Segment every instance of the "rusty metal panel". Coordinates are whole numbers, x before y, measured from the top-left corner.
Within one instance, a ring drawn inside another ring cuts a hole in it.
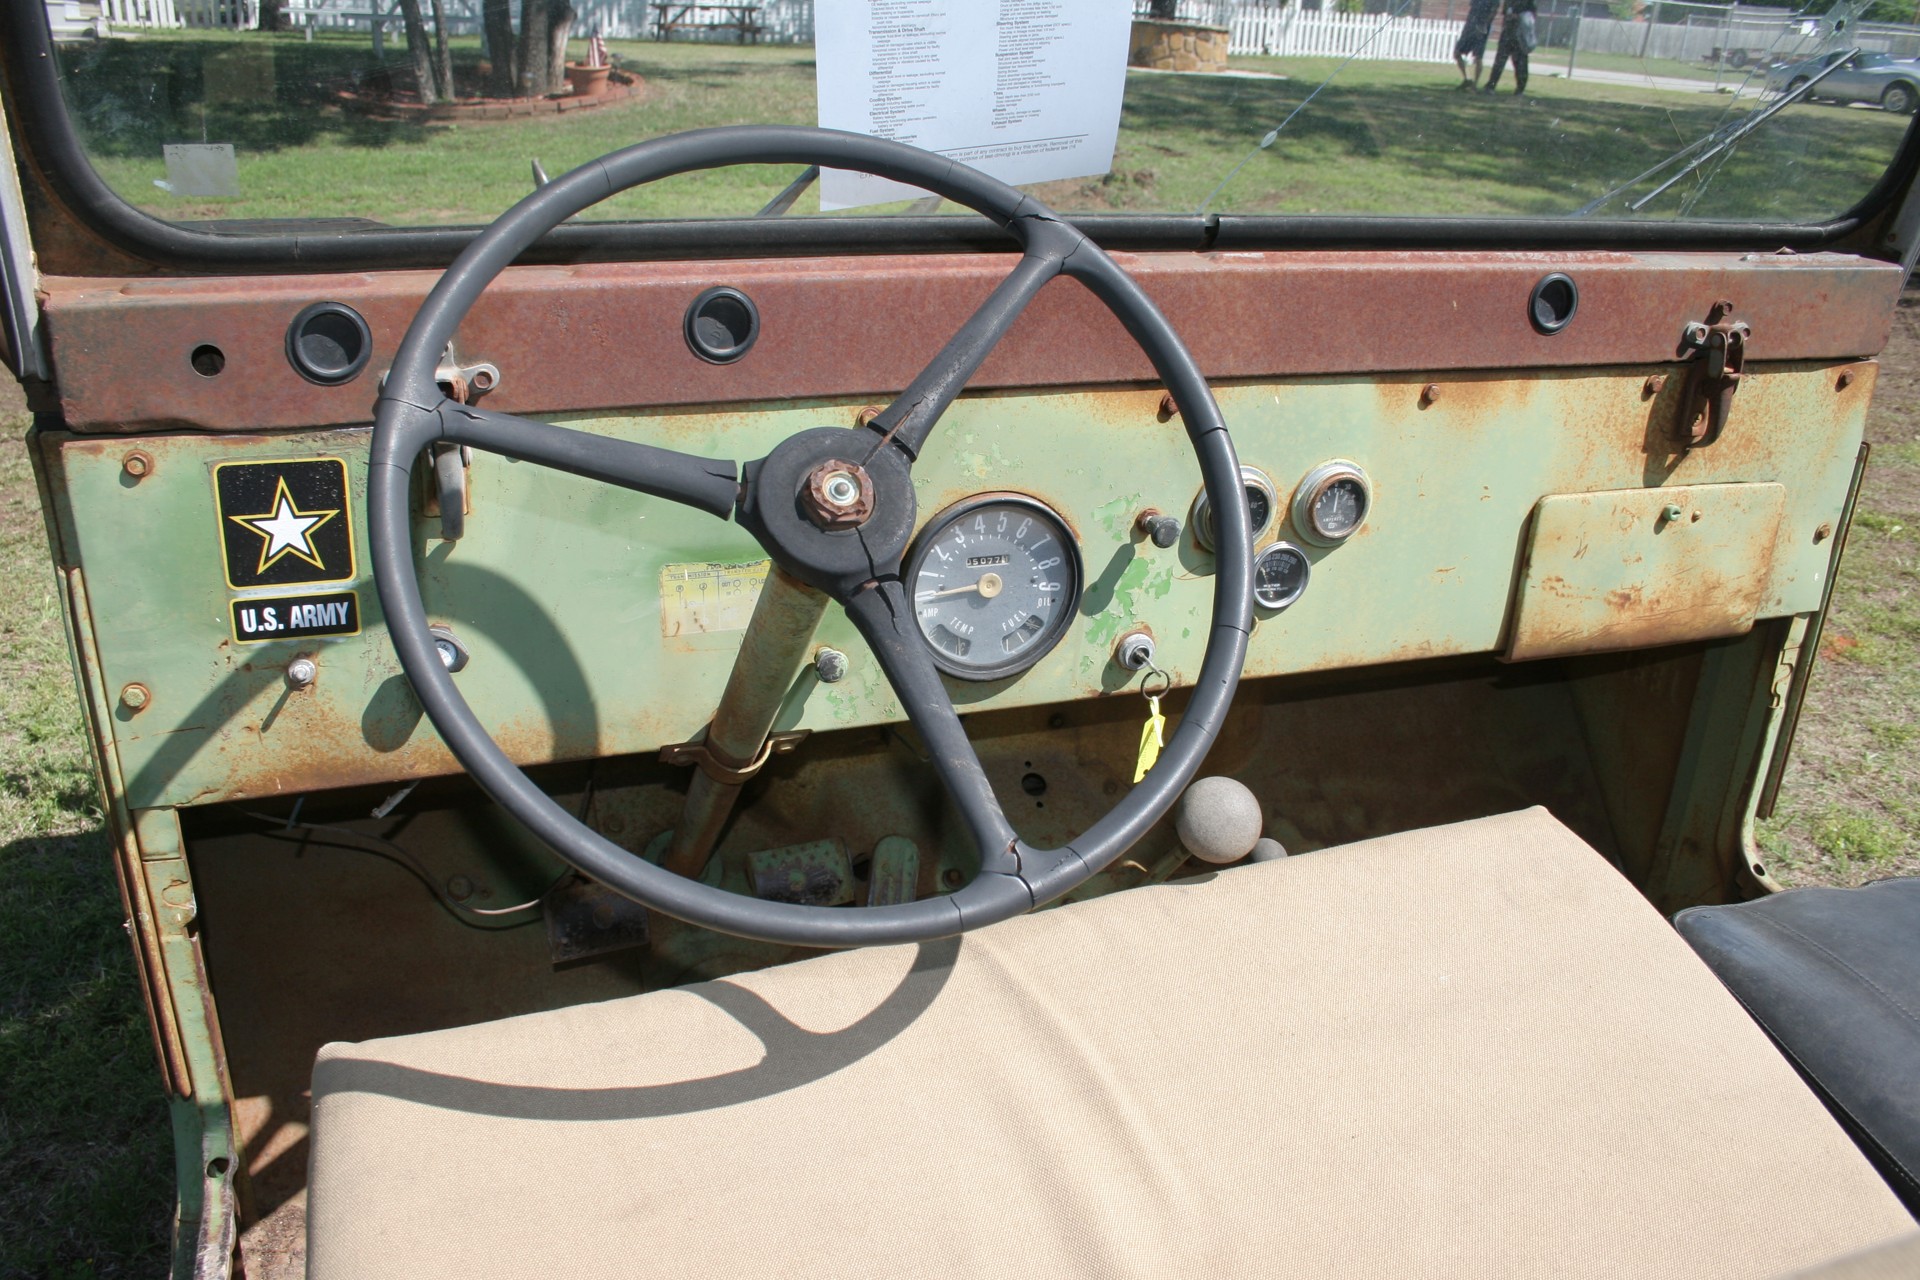
[[[1513,661],[1657,646],[1743,634],[1751,628],[1768,593],[1786,497],[1782,483],[1673,486],[1594,493],[1547,495],[1535,506],[1506,656]]]
[[[1751,325],[1750,360],[1837,359],[1873,355],[1883,347],[1904,275],[1896,265],[1841,254],[1221,252],[1117,255],[1184,336],[1205,374],[1217,378],[1673,363],[1683,326],[1726,298]],[[969,255],[512,267],[461,324],[460,354],[497,363],[503,378],[488,407],[538,413],[833,396],[880,396],[904,387],[1010,268],[1010,255]],[[437,272],[403,272],[224,279],[44,278],[45,311],[65,422],[76,431],[123,432],[181,427],[240,432],[368,422],[378,380]],[[1044,290],[973,381],[977,389],[1155,381],[1150,365],[1116,320],[1081,285],[1063,280]],[[304,305],[323,299],[351,304],[369,320],[374,344],[368,372],[345,386],[319,387],[296,374],[285,355],[285,330]],[[698,293],[717,282],[743,288],[761,308],[761,337],[749,357],[716,366],[693,356],[682,337],[682,313]],[[1551,337],[1534,331],[1525,305],[1532,285],[1550,270],[1571,273],[1582,291],[1575,320]],[[220,347],[225,366],[213,377],[194,370],[188,356],[201,343]]]

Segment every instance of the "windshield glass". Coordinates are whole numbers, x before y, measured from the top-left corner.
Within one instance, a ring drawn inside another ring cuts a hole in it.
[[[50,5],[67,107],[91,164],[119,197],[160,219],[236,232],[320,232],[487,222],[547,175],[648,137],[717,124],[838,122],[849,91],[867,131],[910,139],[976,100],[1011,153],[1060,146],[1047,131],[1062,98],[1118,130],[1106,152],[1094,119],[1088,146],[1027,187],[1062,213],[1457,215],[1811,221],[1837,216],[1865,196],[1898,150],[1920,95],[1920,27],[1877,23],[1865,0],[1818,11],[1622,0],[1294,0],[1102,0],[977,0],[999,43],[980,49],[950,35],[964,0],[781,0],[723,4],[542,0],[263,0],[245,3],[127,0],[91,21]],[[830,215],[846,201],[796,169],[743,167],[669,179],[596,206],[590,220]],[[912,215],[959,210],[896,191],[853,212]],[[827,39],[831,19],[859,25],[858,61]]]

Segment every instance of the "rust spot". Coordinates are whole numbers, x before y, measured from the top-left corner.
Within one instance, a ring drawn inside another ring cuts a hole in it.
[[[1632,612],[1641,609],[1644,601],[1644,594],[1641,587],[1636,584],[1627,587],[1617,588],[1608,592],[1605,597],[1608,607],[1621,612]]]

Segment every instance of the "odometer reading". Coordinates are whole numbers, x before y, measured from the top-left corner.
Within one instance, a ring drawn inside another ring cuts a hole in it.
[[[1043,504],[1020,495],[996,494],[969,499],[936,515],[923,530],[910,557],[907,575],[918,625],[942,671],[967,680],[1001,679],[1026,670],[1058,642],[1070,623],[1080,595],[1082,577],[1079,550],[1062,519]]]

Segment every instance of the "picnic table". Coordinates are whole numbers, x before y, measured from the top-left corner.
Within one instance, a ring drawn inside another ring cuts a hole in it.
[[[656,39],[669,40],[679,30],[713,28],[734,30],[738,44],[757,40],[763,29],[759,19],[760,5],[756,3],[736,4],[690,2],[686,0],[669,0],[656,4]]]

